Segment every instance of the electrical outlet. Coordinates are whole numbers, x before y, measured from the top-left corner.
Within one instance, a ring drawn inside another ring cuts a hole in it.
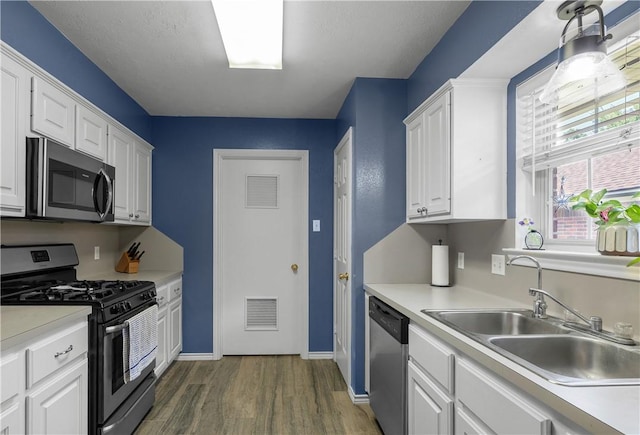
[[[494,274],[501,275],[505,275],[505,257],[504,255],[500,255],[492,254],[491,260],[491,273]]]
[[[313,232],[320,232],[320,220],[313,220],[312,223],[313,228]]]
[[[94,260],[100,260],[100,246],[94,246]]]
[[[458,252],[458,256],[457,267],[459,269],[464,269],[464,253],[462,252]]]

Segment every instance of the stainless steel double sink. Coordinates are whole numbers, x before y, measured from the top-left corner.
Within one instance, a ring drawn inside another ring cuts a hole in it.
[[[623,385],[640,385],[640,346],[628,346],[620,345],[576,331],[565,326],[562,320],[551,317],[544,319],[534,318],[532,310],[495,309],[497,310],[421,310],[425,314],[436,319],[472,339],[485,345],[505,357],[517,363],[553,383],[574,386]]]

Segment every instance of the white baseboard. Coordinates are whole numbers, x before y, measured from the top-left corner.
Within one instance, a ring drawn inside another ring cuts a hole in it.
[[[334,353],[332,352],[308,352],[308,359],[333,359],[334,357]]]
[[[214,360],[214,358],[213,353],[181,353],[177,356],[176,360],[181,361],[187,361]]]
[[[351,386],[349,386],[348,389],[349,396],[352,402],[353,403],[358,405],[363,404],[369,404],[369,397],[367,393],[361,394],[355,394]]]

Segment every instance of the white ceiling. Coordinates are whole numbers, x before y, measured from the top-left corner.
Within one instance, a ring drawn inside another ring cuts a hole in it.
[[[335,118],[352,84],[355,77],[408,78],[468,5],[469,1],[335,1],[286,0],[284,8],[283,70],[233,70],[229,68],[210,1],[30,1],[33,6],[118,85],[152,115],[296,118]]]

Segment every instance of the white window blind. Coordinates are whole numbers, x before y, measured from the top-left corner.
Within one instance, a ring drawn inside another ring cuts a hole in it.
[[[611,60],[623,71],[628,85],[622,90],[606,95],[598,95],[597,87],[580,87],[568,85],[563,90],[564,97],[555,105],[545,104],[539,100],[540,93],[553,72],[553,68],[549,68],[519,87],[517,91],[517,117],[521,154],[521,165],[524,170],[533,172],[547,169],[624,148],[640,146],[640,32],[636,32],[621,41],[609,50]]]

